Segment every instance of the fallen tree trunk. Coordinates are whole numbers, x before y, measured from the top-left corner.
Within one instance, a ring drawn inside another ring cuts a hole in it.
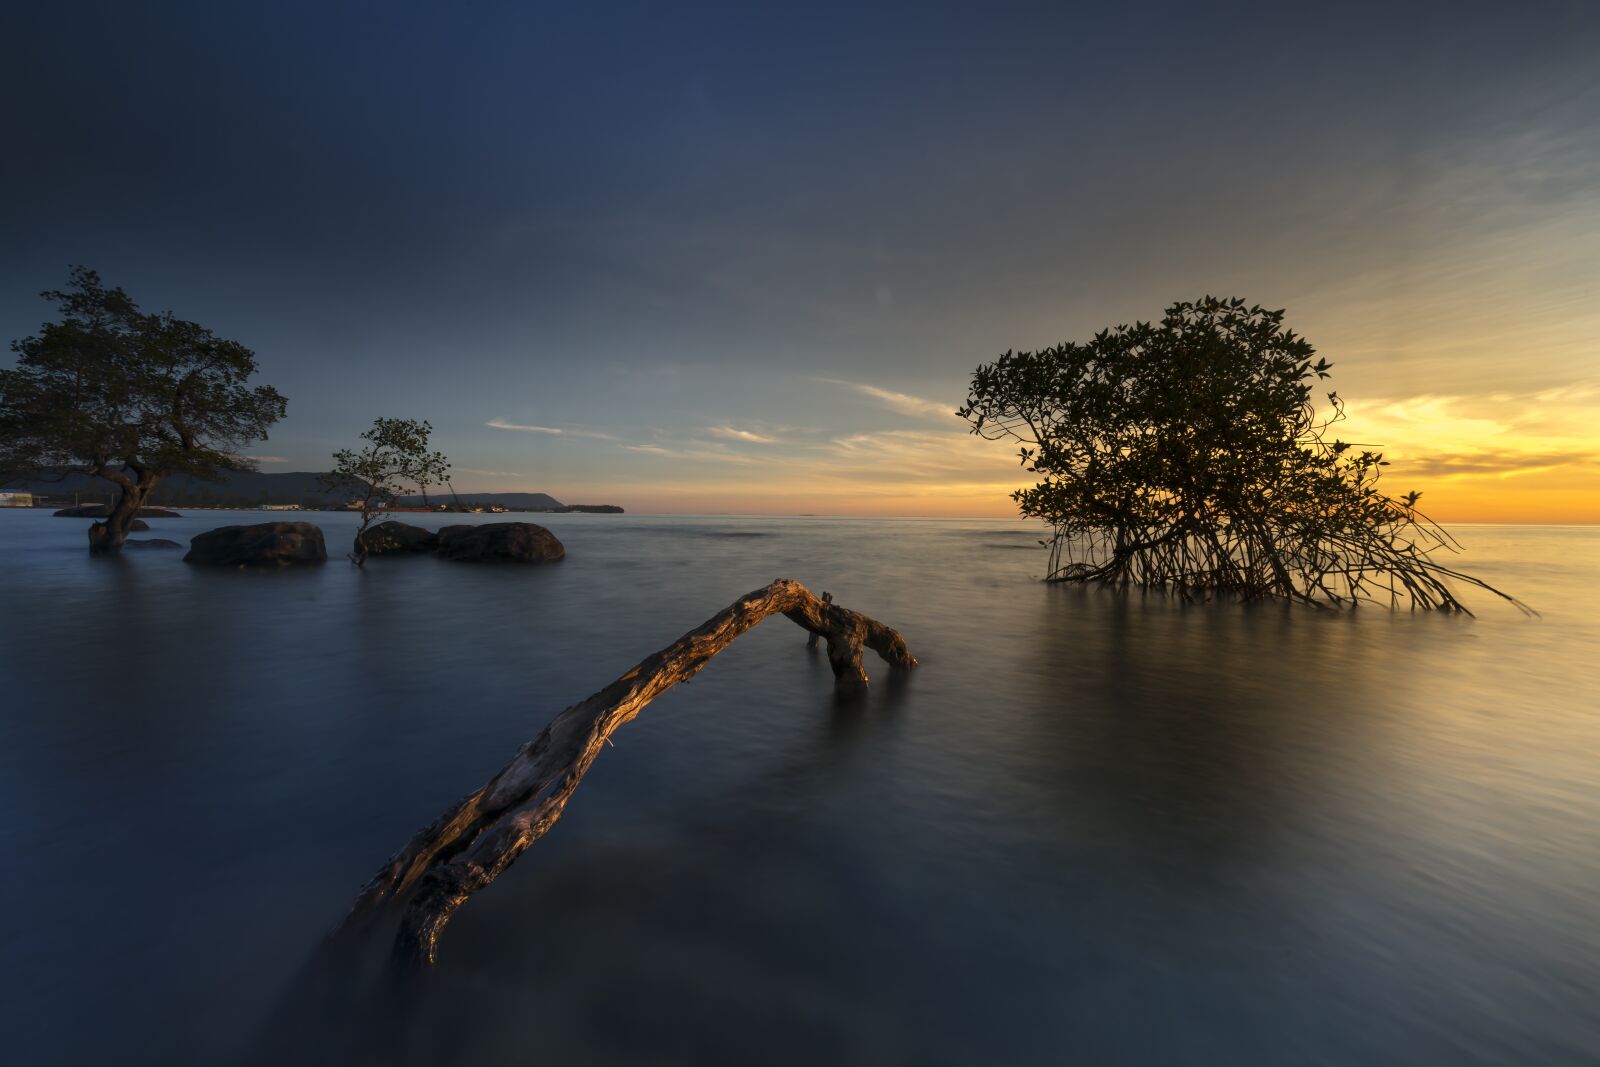
[[[420,832],[376,873],[334,935],[336,939],[364,925],[380,908],[408,900],[393,949],[397,961],[420,967],[435,962],[439,935],[457,908],[473,893],[487,886],[553,826],[611,733],[635,717],[644,706],[677,683],[689,679],[737,637],[770,615],[781,613],[825,642],[837,685],[850,690],[868,683],[861,656],[868,647],[894,668],[909,668],[917,663],[899,633],[879,622],[816,597],[794,580],[779,579],[744,596],[666,648],[651,655],[596,694],[564,710],[480,789],[463,798]]]

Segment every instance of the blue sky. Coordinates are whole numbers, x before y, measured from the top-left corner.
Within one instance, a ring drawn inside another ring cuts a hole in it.
[[[7,12],[0,45],[6,160],[0,173],[0,324],[11,338],[30,333],[48,310],[34,294],[86,263],[152,308],[173,308],[255,348],[266,379],[290,397],[290,417],[260,449],[266,470],[318,469],[378,414],[429,418],[465,489],[528,489],[642,509],[1004,514],[1020,474],[1002,448],[966,438],[953,415],[972,367],[1007,349],[1051,345],[1210,291],[1281,307],[1330,359],[1353,416],[1394,450],[1397,478],[1472,503],[1464,517],[1600,515],[1595,450],[1600,312],[1600,8],[1571,4],[730,5],[39,5]]]

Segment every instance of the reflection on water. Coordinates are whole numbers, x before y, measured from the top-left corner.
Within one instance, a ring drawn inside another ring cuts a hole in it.
[[[264,1047],[343,1062],[505,1062],[539,1054],[582,1063],[1593,1063],[1600,1055],[1593,1003],[1600,986],[1600,777],[1595,614],[1585,598],[1600,576],[1600,530],[1466,528],[1469,567],[1544,611],[1535,621],[1487,601],[1477,621],[1369,611],[1344,616],[1271,606],[1201,606],[1038,584],[1033,530],[1020,523],[549,515],[569,558],[549,568],[478,568],[416,558],[270,574],[185,568],[173,553],[91,561],[78,523],[26,511],[0,515],[5,566],[0,661],[8,696],[0,721],[0,834],[7,849],[5,1029],[22,1062],[220,1062]],[[746,635],[699,677],[657,701],[605,751],[558,828],[451,924],[438,974],[394,1003],[369,990],[341,990],[337,1011],[274,1012],[310,951],[380,860],[569,704],[747,591],[783,574],[902,628],[924,665],[898,685],[882,670],[865,702],[839,707],[825,661],[781,618]],[[235,517],[196,512],[152,531],[179,540]]]

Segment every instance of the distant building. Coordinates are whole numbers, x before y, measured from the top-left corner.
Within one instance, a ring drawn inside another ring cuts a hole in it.
[[[34,495],[30,492],[17,492],[7,491],[0,493],[0,507],[32,507],[34,503]]]
[[[261,506],[261,510],[280,511],[301,510],[301,505],[297,504],[265,504]]]

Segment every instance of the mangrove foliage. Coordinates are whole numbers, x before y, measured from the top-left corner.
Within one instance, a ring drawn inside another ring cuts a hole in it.
[[[1164,589],[1188,599],[1222,594],[1343,606],[1373,601],[1465,612],[1452,584],[1476,587],[1511,600],[1506,594],[1447,565],[1443,558],[1458,547],[1450,535],[1418,509],[1419,492],[1391,497],[1378,486],[1387,462],[1379,451],[1340,440],[1332,431],[1344,417],[1343,403],[1331,390],[1321,411],[1313,394],[1332,366],[1305,339],[1284,326],[1284,314],[1234,299],[1209,298],[1172,305],[1159,321],[1115,326],[1083,342],[1003,355],[975,371],[962,415],[986,439],[1016,441],[1022,466],[1040,481],[1013,494],[1022,513],[1050,524],[1048,579]]]

